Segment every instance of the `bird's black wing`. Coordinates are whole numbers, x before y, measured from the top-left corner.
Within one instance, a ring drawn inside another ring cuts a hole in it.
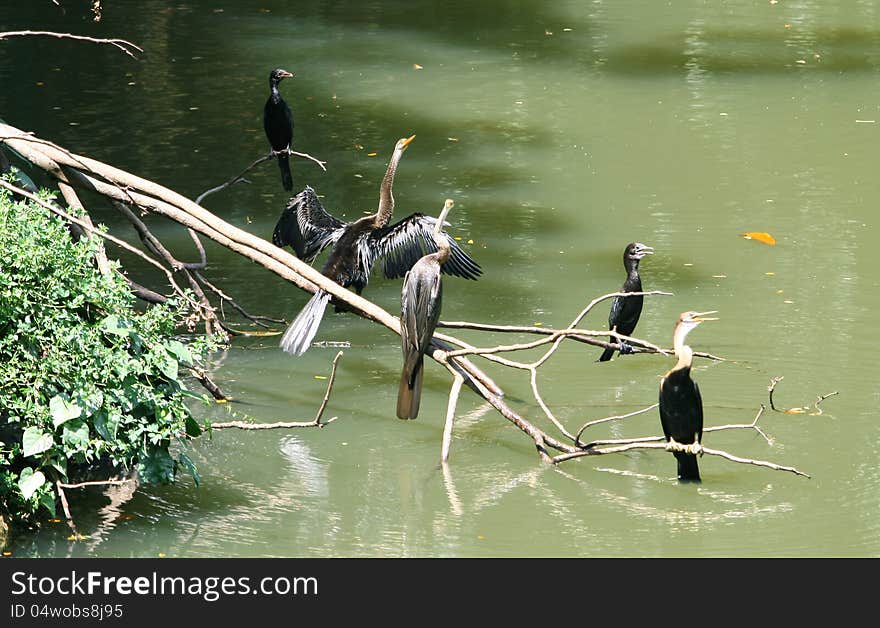
[[[374,249],[383,261],[383,272],[387,278],[402,278],[423,255],[437,251],[437,247],[431,235],[437,219],[417,212],[392,225],[375,230],[370,236]],[[448,233],[441,231],[441,235],[445,237],[450,246],[450,257],[441,268],[443,273],[470,279],[477,279],[482,273],[480,266],[466,253]]]
[[[701,442],[701,440],[703,429],[703,407],[700,390],[696,381],[693,381],[693,388],[696,401],[696,428],[697,426],[696,438],[697,442]]]
[[[624,298],[618,296],[613,298],[609,314],[608,325],[609,330],[614,329],[618,324],[623,308],[624,302]]]
[[[300,259],[310,263],[323,249],[337,241],[347,224],[329,214],[322,206],[312,187],[306,186],[301,192],[291,198],[278,220],[273,233],[273,243],[280,247],[290,245]]]

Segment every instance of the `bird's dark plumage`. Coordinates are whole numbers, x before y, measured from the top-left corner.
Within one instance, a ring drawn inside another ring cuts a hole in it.
[[[436,239],[435,250],[421,257],[405,275],[401,297],[401,343],[403,355],[403,365],[400,379],[397,406],[397,416],[402,419],[416,419],[419,410],[423,377],[424,355],[430,345],[442,308],[442,288],[441,271],[451,256],[450,240],[441,234],[443,221],[453,205],[453,200],[447,199],[440,217],[435,223],[432,240]]]
[[[293,190],[293,181],[289,161],[289,156],[285,153],[291,147],[294,124],[292,112],[288,104],[281,96],[278,88],[279,82],[285,78],[294,76],[289,72],[280,68],[272,70],[269,76],[270,90],[270,95],[264,106],[263,124],[266,135],[273,151],[275,152],[281,173],[283,188],[288,191]]]
[[[705,316],[715,312],[684,312],[680,317],[674,332],[674,347],[678,362],[661,380],[659,392],[659,411],[664,435],[667,441],[674,441],[683,445],[701,443],[703,428],[703,411],[701,394],[698,385],[691,377],[692,349],[684,343],[688,333],[703,321],[716,320]],[[684,452],[672,452],[677,460],[677,471],[678,479],[683,482],[701,482],[696,454]]]
[[[311,263],[328,245],[333,247],[321,271],[325,275],[344,287],[352,287],[359,295],[367,284],[374,264],[381,258],[385,275],[391,278],[402,277],[423,254],[438,250],[431,234],[437,219],[419,214],[413,214],[390,226],[386,226],[392,214],[394,205],[392,189],[394,171],[401,156],[412,137],[399,140],[380,189],[380,205],[376,213],[349,223],[343,222],[329,214],[320,203],[314,190],[308,186],[291,199],[277,222],[273,235],[273,242],[278,246],[290,245],[302,260]],[[443,268],[443,272],[475,280],[482,272],[478,264],[465,253],[448,233],[441,232],[441,236],[448,242],[451,250],[450,260]],[[321,319],[313,318],[310,326],[292,324],[281,346],[286,351],[299,355],[308,347]],[[297,334],[291,332],[295,325],[301,331]],[[293,346],[299,347],[301,351],[290,351]]]
[[[644,297],[640,295],[624,297],[618,296],[613,299],[608,320],[609,329],[627,336],[631,336],[638,322],[642,310]],[[620,292],[642,292],[641,278],[638,272],[639,261],[646,255],[653,254],[653,248],[637,242],[629,244],[624,250],[623,261],[627,276]],[[611,348],[606,348],[600,357],[598,361],[607,361],[611,359],[615,350]],[[612,337],[608,341],[619,343],[623,352],[630,351],[629,345]]]
[[[669,372],[661,382],[659,395],[661,423],[667,441],[672,440],[682,444],[690,444],[701,441],[703,426],[703,416],[702,401],[698,385],[690,376],[690,367]],[[700,478],[696,455],[683,452],[672,452],[677,460],[677,475],[680,480],[698,482]]]

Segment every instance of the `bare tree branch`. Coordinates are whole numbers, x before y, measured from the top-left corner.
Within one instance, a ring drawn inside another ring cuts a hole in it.
[[[117,48],[132,58],[137,59],[134,52],[143,52],[142,48],[124,39],[103,39],[57,32],[24,30],[26,31],[14,31],[0,32],[0,40],[12,37],[23,36],[45,36],[64,39],[70,39],[111,45]]]
[[[298,156],[312,161],[318,165],[322,170],[326,171],[325,162],[318,159],[308,154],[292,151],[287,149],[284,151],[272,151],[267,155],[257,159],[238,174],[225,182],[219,185],[202,192],[195,200],[196,204],[200,204],[208,196],[212,194],[223,190],[237,183],[242,182],[247,183],[248,181],[243,176],[259,165],[276,158],[279,153],[285,153],[288,155]]]
[[[672,441],[664,443],[644,442],[633,442],[617,446],[605,448],[593,448],[572,453],[559,455],[553,458],[552,462],[556,464],[576,458],[591,455],[604,455],[642,449],[660,449],[671,452],[680,452],[718,456],[737,463],[754,465],[781,471],[787,471],[803,477],[810,478],[808,474],[800,471],[794,467],[780,465],[771,462],[738,457],[721,450],[709,449],[697,443],[690,445],[684,445]]]

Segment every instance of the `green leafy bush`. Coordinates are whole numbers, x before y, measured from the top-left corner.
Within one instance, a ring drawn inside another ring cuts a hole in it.
[[[75,481],[116,470],[137,470],[142,482],[171,482],[181,464],[195,475],[195,469],[183,452],[174,457],[168,448],[175,441],[183,442],[201,432],[187,405],[196,395],[188,391],[181,379],[181,366],[192,366],[206,350],[204,339],[187,345],[174,338],[176,322],[189,313],[182,303],[153,307],[139,314],[125,280],[117,272],[102,276],[93,264],[94,244],[86,239],[75,243],[61,220],[35,203],[15,202],[5,190],[0,190],[0,511],[15,521],[31,520],[43,507],[55,515],[55,481]]]

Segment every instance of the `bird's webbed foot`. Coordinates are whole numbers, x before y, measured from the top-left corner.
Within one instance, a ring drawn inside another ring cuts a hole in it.
[[[695,442],[686,446],[687,452],[696,455],[703,456],[703,448],[700,442]]]
[[[629,344],[621,340],[618,344],[619,344],[619,354],[623,355],[627,354],[631,354],[635,353],[634,348]]]

